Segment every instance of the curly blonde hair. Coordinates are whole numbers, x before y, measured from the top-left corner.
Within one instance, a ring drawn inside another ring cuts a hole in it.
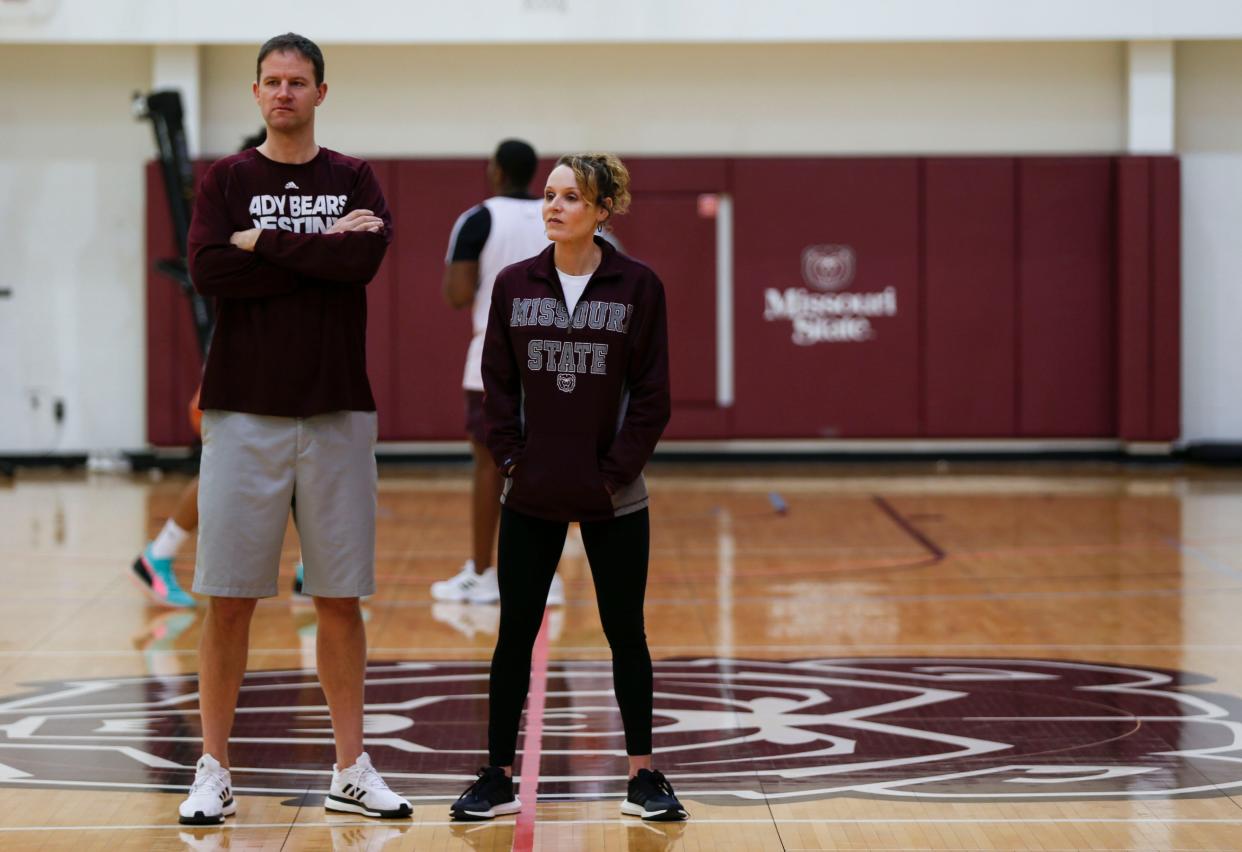
[[[629,172],[618,156],[607,153],[587,153],[561,156],[555,165],[566,165],[573,171],[578,187],[591,202],[605,208],[610,215],[601,226],[601,230],[614,216],[624,215],[628,210],[631,202]]]

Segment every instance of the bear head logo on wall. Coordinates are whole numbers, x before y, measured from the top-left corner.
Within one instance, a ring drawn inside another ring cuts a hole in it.
[[[854,277],[856,265],[855,253],[850,246],[825,244],[808,246],[802,252],[802,273],[804,280],[808,286],[821,291],[830,291],[839,290],[849,285]]]

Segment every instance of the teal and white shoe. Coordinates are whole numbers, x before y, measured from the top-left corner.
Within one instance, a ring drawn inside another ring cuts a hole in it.
[[[158,559],[153,556],[151,546],[149,543],[132,565],[132,575],[147,595],[156,603],[170,607],[192,608],[196,606],[194,598],[180,587],[173,570],[171,558]]]

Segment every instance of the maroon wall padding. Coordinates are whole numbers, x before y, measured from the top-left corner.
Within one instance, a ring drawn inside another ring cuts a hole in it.
[[[920,338],[918,161],[913,159],[738,159],[733,166],[735,285],[736,395],[734,422],[738,437],[873,437],[910,436],[919,434]],[[816,292],[804,282],[801,266],[804,249],[817,245],[851,246],[858,260],[850,292],[873,292],[896,288],[897,315],[873,318],[870,339],[859,342],[823,342],[804,346],[793,343],[793,324],[787,319],[765,320],[766,291],[798,288]]]
[[[394,266],[397,278],[392,348],[387,357],[368,362],[372,381],[391,371],[395,400],[391,432],[380,433],[383,440],[464,439],[464,406],[462,384],[466,351],[472,332],[470,309],[455,311],[444,302],[441,286],[450,231],[460,214],[489,195],[483,162],[477,159],[400,161],[392,163],[392,187],[384,187],[400,218],[394,217],[395,240],[385,262]]]
[[[378,421],[378,434],[381,440],[389,440],[400,434],[396,421],[398,400],[401,395],[396,385],[396,373],[393,367],[393,354],[399,329],[399,313],[396,309],[397,293],[401,278],[394,257],[396,252],[390,249],[376,276],[367,287],[367,338],[366,353],[368,376],[377,407]],[[372,169],[387,201],[394,224],[404,218],[397,206],[401,199],[393,192],[395,165],[390,161],[371,161]]]
[[[677,331],[669,337],[670,379],[675,413],[666,432],[670,437],[685,438],[724,437],[723,426],[716,404],[716,242],[715,219],[699,215],[698,194],[686,192],[670,193],[636,192],[632,213],[619,219],[614,230],[626,253],[650,265],[664,281],[670,328]]]
[[[1116,246],[1117,318],[1117,398],[1118,430],[1121,437],[1130,440],[1141,440],[1151,433],[1152,323],[1152,207],[1151,164],[1148,158],[1136,157],[1117,161]]]
[[[698,215],[697,195],[687,193],[671,194],[640,193],[635,195],[634,212],[617,222],[616,233],[626,253],[650,266],[665,282],[668,313],[679,332],[670,338],[669,354],[672,394],[675,402],[713,404],[716,397],[716,290],[715,221]]]
[[[995,158],[629,158],[636,202],[631,216],[617,221],[617,232],[629,252],[656,268],[668,292],[674,407],[669,438],[1052,438],[1119,437],[1128,440],[1173,441],[1180,429],[1180,181],[1178,161],[1167,157],[999,157]],[[456,217],[489,194],[482,158],[371,161],[394,215],[395,241],[369,291],[368,369],[380,413],[381,440],[461,440],[463,433],[462,370],[471,327],[469,311],[448,308],[440,292],[446,246]],[[147,388],[149,441],[161,447],[191,444],[186,407],[202,372],[186,298],[149,265],[175,254],[158,168],[147,168]],[[769,290],[823,294],[880,292],[894,287],[897,314],[871,318],[868,339],[798,345],[790,319],[765,320]],[[716,406],[715,223],[699,196],[733,196],[735,405]],[[809,283],[801,266],[805,249],[848,245],[856,260],[853,280]],[[553,161],[544,159],[532,187],[538,195]]]
[[[927,437],[1008,437],[1017,433],[1015,229],[1016,161],[1005,158],[946,158],[927,160],[924,165],[924,331],[925,431]]]
[[[1020,159],[1018,171],[1018,437],[1111,437],[1117,435],[1114,380],[1113,217],[1113,161],[1108,157],[1049,158]]]
[[[1152,264],[1153,268],[1152,323],[1152,342],[1153,362],[1151,399],[1152,403],[1151,429],[1148,438],[1157,441],[1174,441],[1181,435],[1181,275],[1181,211],[1180,162],[1174,157],[1152,157]]]
[[[162,173],[157,162],[146,166],[146,262],[147,432],[150,443],[159,446],[186,446],[197,442],[197,437],[189,421],[188,405],[201,379],[202,363],[188,300],[174,280],[156,271],[155,262],[161,259],[176,259],[178,251],[165,197]]]
[[[730,160],[722,158],[626,158],[625,162],[631,177],[631,186],[635,192],[684,193],[718,193],[729,187]]]
[[[630,213],[614,221],[614,230],[625,252],[653,267],[665,283],[670,327],[670,363],[673,415],[665,433],[670,439],[725,438],[732,434],[728,410],[716,406],[716,307],[716,220],[709,210],[699,208],[700,196],[718,196],[728,189],[728,165],[725,159],[678,160],[653,158],[628,161],[634,195]]]
[[[1117,185],[1118,407],[1120,437],[1132,441],[1169,441],[1180,433],[1180,210],[1178,161],[1169,157],[1132,157],[1117,160]]]

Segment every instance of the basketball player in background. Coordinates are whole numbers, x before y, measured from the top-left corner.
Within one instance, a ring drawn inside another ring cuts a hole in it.
[[[432,584],[431,593],[436,600],[475,603],[496,603],[500,596],[493,557],[500,509],[500,496],[503,480],[486,448],[483,426],[483,386],[481,360],[494,279],[504,267],[538,254],[549,244],[541,214],[541,202],[528,191],[537,166],[537,155],[531,144],[511,138],[500,143],[487,166],[487,176],[495,195],[460,215],[451,232],[443,280],[443,297],[453,309],[472,307],[473,335],[468,348],[463,381],[466,414],[465,426],[471,445],[473,464],[471,517],[472,553],[456,576]],[[564,587],[560,576],[554,576],[548,595],[548,604],[556,605],[564,603]]]
[[[156,537],[145,546],[132,565],[132,576],[155,603],[170,607],[193,608],[196,604],[194,598],[180,586],[173,568],[173,562],[178,551],[198,527],[198,477],[194,476],[183,488],[173,513],[167,520]],[[189,419],[196,438],[201,442],[201,424],[202,412],[198,409],[201,388],[195,390],[188,407]],[[254,134],[244,139],[239,151],[257,147],[266,140],[266,126]],[[295,584],[295,592],[300,591]]]

